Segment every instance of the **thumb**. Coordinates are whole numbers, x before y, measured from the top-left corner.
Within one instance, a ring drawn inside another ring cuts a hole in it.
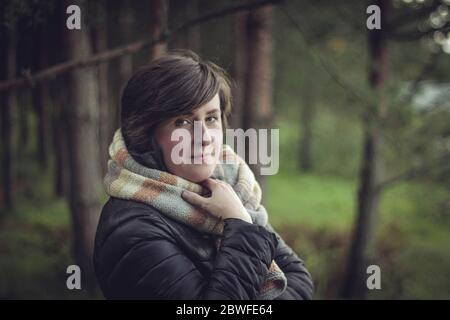
[[[197,206],[205,210],[207,210],[207,199],[193,192],[187,191],[189,190],[184,190],[181,195],[184,200],[191,204],[195,206]]]

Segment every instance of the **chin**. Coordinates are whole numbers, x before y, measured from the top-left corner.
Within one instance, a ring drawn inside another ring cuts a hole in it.
[[[213,173],[214,171],[215,165],[189,165],[189,166],[185,168],[178,174],[177,175],[192,182],[197,183],[198,183],[205,180],[210,177]]]

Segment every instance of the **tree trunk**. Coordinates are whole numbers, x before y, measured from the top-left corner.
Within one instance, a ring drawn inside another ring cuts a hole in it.
[[[49,111],[50,105],[49,82],[40,82],[36,87],[32,89],[32,94],[33,102],[37,115],[38,120],[37,125],[38,147],[38,159],[42,170],[47,170],[48,166],[49,144]],[[42,70],[49,66],[48,39],[47,35],[48,31],[47,25],[44,25],[39,31],[38,36],[40,40],[39,42],[37,60],[35,64],[38,70]]]
[[[200,53],[201,49],[201,37],[200,26],[195,26],[189,29],[188,28],[186,38],[187,36],[187,47],[197,53]],[[200,16],[200,5],[199,0],[191,0],[187,8],[188,18],[191,19]]]
[[[76,260],[83,272],[88,289],[92,289],[95,282],[92,259],[96,229],[101,208],[100,197],[102,192],[98,143],[99,103],[97,79],[94,67],[74,70],[70,73],[68,90],[69,100],[67,112],[68,117],[68,129],[70,176],[70,206],[74,236],[74,248]],[[67,41],[68,59],[77,59],[89,56],[93,52],[90,43],[88,26],[84,22],[80,30],[66,30],[65,34]],[[86,12],[85,1],[81,0],[77,1],[67,1],[67,5],[76,4],[80,6],[82,12]]]
[[[151,23],[150,28],[150,34],[153,39],[158,38],[160,34],[166,31],[168,18],[168,0],[150,0],[150,19]],[[164,54],[167,50],[167,46],[166,42],[155,44],[151,49],[150,60],[156,59]]]
[[[60,197],[69,196],[69,162],[67,140],[68,142],[67,127],[67,121],[70,117],[63,114],[67,111],[65,107],[68,103],[68,99],[64,93],[68,85],[68,76],[64,75],[58,79],[58,83],[52,83],[53,89],[52,101],[54,106],[52,116],[52,131],[55,160],[55,165],[54,170],[55,174],[54,183],[54,188],[56,196]]]
[[[381,149],[383,141],[383,137],[380,125],[385,114],[386,106],[383,97],[383,88],[386,82],[388,67],[387,63],[388,51],[384,29],[379,30],[369,30],[368,41],[371,61],[369,75],[369,82],[379,99],[375,110],[368,111],[364,120],[365,132],[360,177],[360,184],[358,193],[357,218],[348,259],[347,272],[342,292],[344,298],[359,299],[364,299],[367,294],[366,280],[367,276],[366,272],[373,243],[374,231],[377,219],[380,195],[376,188],[382,178],[382,164]],[[389,0],[379,0],[375,3],[381,8],[382,25],[386,20],[389,8]]]
[[[18,145],[21,148],[17,148],[18,156],[20,158],[25,155],[29,140],[29,134],[28,115],[29,95],[22,95],[17,97],[17,102],[19,122],[19,132]]]
[[[201,34],[199,25],[179,32],[173,35],[172,40],[169,41],[169,44],[175,48],[189,49],[197,53],[200,53],[201,47]],[[199,0],[186,1],[184,0],[171,0],[170,5],[177,12],[173,12],[176,23],[180,23],[199,16],[200,14],[200,5]]]
[[[97,68],[98,72],[99,100],[99,109],[100,107],[99,123],[100,159],[102,172],[102,176],[106,175],[108,156],[108,147],[112,138],[110,126],[111,126],[111,120],[113,117],[109,103],[108,82],[108,78],[109,62],[101,63]],[[107,21],[106,14],[107,14],[105,1],[102,0],[99,14],[101,17],[97,23],[95,29],[95,36],[96,52],[106,51],[108,49],[107,38]]]
[[[111,127],[110,136],[112,136],[117,128],[120,127],[120,111],[121,95],[123,90],[133,71],[133,55],[125,55],[120,58],[119,62],[118,71],[118,75],[117,80],[114,81],[117,88],[117,95],[115,98],[115,102],[116,108],[114,108],[115,113],[112,122],[113,122]],[[125,1],[121,2],[121,7],[119,17],[120,34],[121,42],[125,43],[129,41],[133,36],[133,30],[134,18],[135,20],[133,9],[130,2]]]
[[[49,95],[48,84],[45,82],[36,86],[33,90],[33,103],[36,109],[38,121],[37,125],[38,147],[38,158],[41,169],[45,171],[48,169],[48,159],[49,149],[48,145],[49,137],[49,119],[48,112],[50,100]]]
[[[16,91],[10,91],[3,94],[2,99],[4,104],[1,109],[2,121],[2,165],[3,175],[2,173],[3,199],[5,208],[9,209],[13,209],[15,204],[16,174],[16,154],[15,143],[16,141],[15,126],[17,119],[17,100]],[[16,64],[17,36],[15,28],[13,27],[6,36],[7,39],[5,44],[4,51],[6,57],[5,62],[6,79],[13,79],[16,75]]]
[[[54,192],[57,197],[66,197],[70,202],[69,185],[70,175],[69,162],[68,129],[67,131],[69,116],[65,114],[68,110],[67,106],[69,102],[67,91],[69,87],[69,78],[68,74],[64,74],[54,80],[47,82],[51,89],[49,89],[52,102],[51,124],[54,160]],[[52,37],[61,43],[66,43],[66,28],[59,28],[60,25],[65,25],[67,16],[63,14],[58,14],[49,21],[49,25],[50,37]],[[66,60],[68,53],[62,50],[57,52],[53,51],[48,52],[50,55],[51,64],[57,64]],[[65,2],[58,2],[55,12],[65,12]]]
[[[270,129],[272,124],[272,37],[272,23],[271,19],[272,11],[272,6],[266,6],[251,11],[248,15],[246,24],[247,52],[247,68],[245,80],[244,106],[243,113],[243,121],[244,131],[250,128],[261,129]],[[257,164],[250,164],[250,165],[264,193],[266,192],[265,177],[259,173],[261,166],[258,158]],[[258,150],[261,145],[258,143]],[[250,152],[245,152],[249,156]]]
[[[307,93],[302,97],[306,97],[303,104],[301,108],[301,123],[302,133],[300,145],[300,169],[304,172],[308,172],[312,170],[312,141],[313,137],[312,133],[313,121],[314,106],[312,103],[312,97]]]
[[[248,12],[240,12],[235,14],[233,18],[234,52],[234,60],[232,72],[233,74],[233,85],[232,89],[233,95],[233,109],[231,115],[230,124],[232,128],[243,128],[243,97],[245,82],[247,52],[246,21],[248,16]]]

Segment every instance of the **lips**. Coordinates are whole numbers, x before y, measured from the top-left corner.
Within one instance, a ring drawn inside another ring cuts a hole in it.
[[[205,162],[210,160],[212,156],[212,153],[203,153],[203,154],[196,156],[191,156],[191,162],[193,162],[195,164],[205,164]]]
[[[212,154],[210,153],[206,154],[202,154],[197,156],[191,156],[192,159],[196,159],[205,158],[209,156],[212,156]]]

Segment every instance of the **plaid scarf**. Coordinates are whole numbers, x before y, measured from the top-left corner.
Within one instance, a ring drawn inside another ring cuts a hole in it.
[[[104,184],[107,194],[113,197],[146,203],[179,222],[187,225],[199,231],[220,236],[223,232],[224,222],[220,219],[204,211],[193,206],[181,197],[182,190],[188,190],[204,196],[209,191],[200,185],[164,171],[146,167],[134,160],[127,150],[120,128],[118,129],[109,148],[110,159],[108,163],[108,170],[104,180]],[[261,190],[252,172],[243,159],[238,156],[228,145],[223,145],[219,163],[216,167],[211,177],[229,183],[241,200],[251,217],[254,224],[264,226],[268,225],[268,216],[264,207],[260,204],[261,196]],[[286,288],[287,282],[285,275],[273,260],[260,289],[259,300],[271,300],[283,293]],[[220,246],[220,237],[217,238],[216,246]]]

